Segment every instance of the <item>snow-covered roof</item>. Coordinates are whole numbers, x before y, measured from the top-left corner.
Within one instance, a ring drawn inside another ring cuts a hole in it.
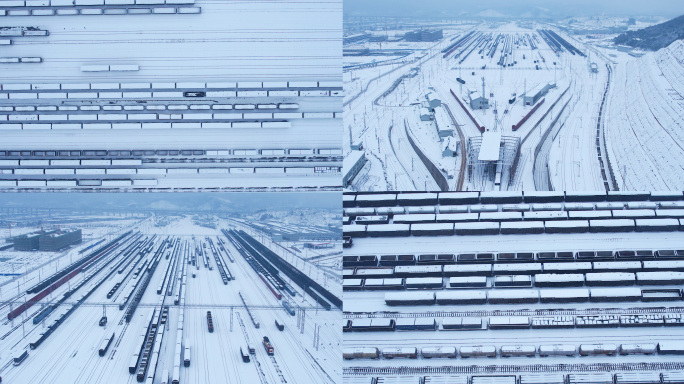
[[[363,151],[351,151],[350,154],[345,157],[343,161],[343,169],[348,171],[352,169],[352,168],[359,160],[361,158],[365,155]]]
[[[487,131],[483,133],[482,142],[479,153],[478,158],[479,161],[495,161],[499,160],[499,155],[501,139],[501,133],[497,131]]]

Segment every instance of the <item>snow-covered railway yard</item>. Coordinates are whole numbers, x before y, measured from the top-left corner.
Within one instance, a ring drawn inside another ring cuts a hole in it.
[[[40,258],[22,270],[27,272],[2,286],[2,313],[5,318],[0,325],[0,375],[5,382],[145,383],[278,383],[339,382],[341,375],[340,301],[327,290],[306,279],[285,261],[278,262],[275,247],[263,245],[253,237],[221,220],[217,229],[197,226],[190,217],[180,215],[152,227],[149,218],[136,223],[123,219],[116,230],[101,231],[102,243],[81,254],[75,252],[93,243],[89,242],[60,254],[44,266],[39,266]],[[6,251],[8,257],[17,257],[18,251]],[[29,354],[24,360],[19,359],[23,351]],[[100,325],[104,313],[108,320]]]
[[[684,354],[684,309],[681,305],[684,261],[681,225],[674,207],[684,203],[682,192],[581,192],[575,193],[468,192],[462,193],[426,193],[344,194],[345,236],[351,236],[351,247],[345,250],[343,261],[344,293],[344,383],[564,383],[681,383],[684,377],[684,366],[679,355]],[[655,216],[671,207],[672,227],[643,227],[646,212],[633,209],[651,207]],[[624,222],[616,216],[631,216],[637,223]],[[540,226],[532,223],[544,216],[548,219]],[[513,218],[523,209],[521,220]],[[566,215],[584,219],[559,218]]]
[[[137,190],[268,189],[338,189],[342,157],[340,143],[342,102],[341,63],[339,46],[341,1],[274,3],[253,3],[204,0],[118,1],[11,1],[0,5],[0,36],[8,42],[0,53],[0,129],[4,138],[0,148],[0,189],[122,189]],[[29,62],[21,58],[38,58]]]
[[[346,187],[360,191],[401,190],[642,190],[682,189],[680,177],[682,146],[677,127],[684,114],[681,103],[681,40],[659,51],[631,56],[617,50],[603,34],[599,40],[593,36],[575,35],[559,25],[528,21],[468,22],[424,27],[443,30],[443,37],[429,42],[408,41],[402,34],[411,28],[368,33],[367,37],[348,41],[345,45],[345,121],[344,150],[347,157],[361,145],[366,165],[350,174]],[[482,155],[491,142],[482,131],[499,131],[501,147],[499,158],[488,159]],[[376,58],[375,63],[362,60],[370,57]],[[403,56],[391,56],[400,50]],[[487,104],[480,106],[482,96]]]

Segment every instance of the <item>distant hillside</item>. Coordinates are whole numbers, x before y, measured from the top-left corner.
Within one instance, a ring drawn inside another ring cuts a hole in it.
[[[666,22],[635,31],[629,31],[618,36],[613,40],[615,44],[625,45],[645,50],[655,51],[667,46],[677,40],[684,39],[684,15]]]

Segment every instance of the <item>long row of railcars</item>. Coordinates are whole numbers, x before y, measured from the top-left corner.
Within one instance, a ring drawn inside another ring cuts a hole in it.
[[[662,272],[618,272],[592,273],[538,274],[534,276],[526,275],[497,275],[490,279],[485,276],[457,276],[451,277],[445,282],[442,277],[379,278],[343,279],[343,290],[377,290],[414,289],[435,289],[490,288],[509,288],[516,287],[521,288],[578,287],[623,286],[640,285],[644,286],[657,285],[671,285],[680,286],[684,284],[684,272],[666,271]]]
[[[597,220],[612,219],[616,220],[660,218],[681,218],[684,207],[684,202],[678,201],[670,201],[657,203],[642,202],[632,203],[602,203],[592,204],[578,203],[571,208],[570,203],[522,204],[503,205],[499,211],[499,206],[492,204],[483,205],[443,206],[423,206],[367,208],[344,208],[343,225],[389,224],[390,220],[394,224],[458,223],[464,224],[482,222],[506,222],[505,230],[512,226],[517,222],[525,222],[530,225],[540,221]]]
[[[361,225],[356,224],[344,226],[343,230],[344,236],[357,237],[398,237],[421,236],[444,236],[499,235],[530,234],[602,233],[645,232],[667,232],[684,231],[684,218],[680,218],[684,213],[677,213],[677,218],[657,218],[570,220],[544,220],[509,222],[505,221],[422,223],[416,223]]]
[[[561,303],[610,302],[627,302],[682,301],[682,290],[678,288],[670,289],[643,289],[636,287],[612,287],[610,288],[578,288],[556,289],[523,289],[519,288],[488,290],[468,290],[430,291],[425,290],[398,292],[386,292],[384,298],[385,304],[389,306],[446,305],[514,304]]]
[[[371,264],[373,259],[377,264],[377,256],[342,256],[347,263],[343,265],[343,278],[399,278],[422,277],[443,277],[477,275],[484,276],[509,275],[566,274],[616,272],[628,272],[632,273],[670,271],[684,271],[684,260],[678,260],[679,256],[670,258],[660,257],[655,260],[633,260],[627,261],[596,257],[590,258],[578,258],[576,262],[557,262],[565,260],[554,260],[548,263],[542,259],[537,259],[543,262],[495,262],[483,258],[475,259],[470,259],[468,263],[440,263],[412,265],[378,266]],[[354,264],[373,265],[355,267]],[[675,251],[683,256],[684,252]],[[408,256],[403,258],[408,261]]]
[[[565,356],[569,357],[582,356],[648,355],[660,354],[665,355],[684,355],[684,346],[674,342],[662,342],[660,343],[628,344],[600,343],[596,344],[582,344],[578,346],[570,344],[528,345],[503,345],[498,348],[494,345],[446,346],[416,348],[418,347],[387,347],[380,349],[375,347],[347,348],[343,349],[343,358],[347,360],[358,359],[378,359],[409,358],[414,359],[421,357],[426,359],[435,358],[455,358],[488,357],[492,358],[501,357],[534,357]]]
[[[579,210],[563,210],[562,204],[542,204],[541,208],[533,206],[532,210],[526,205],[504,205],[501,212],[496,205],[459,206],[443,207],[436,208],[432,206],[422,207],[355,208],[346,208],[343,225],[366,225],[393,224],[445,224],[454,223],[465,226],[469,223],[485,223],[496,222],[507,223],[502,225],[501,229],[509,232],[521,228],[524,224],[529,228],[536,229],[536,225],[545,222],[556,225],[562,225],[566,221],[581,223],[589,220],[591,232],[603,232],[598,224],[605,223],[613,223],[618,230],[629,224],[627,220],[665,218],[682,218],[684,214],[684,203],[676,202],[667,202],[658,204],[641,202],[639,207],[625,209],[621,206],[595,210],[591,208]],[[423,226],[414,229],[430,228],[430,226]],[[444,225],[440,226],[433,225],[432,227],[449,227]],[[606,222],[601,220],[615,220]]]
[[[204,156],[283,155],[342,155],[341,149],[333,148],[298,148],[294,149],[266,149],[202,150],[115,150],[69,150],[65,151],[43,150],[0,151],[0,160],[13,159],[13,163],[0,163],[0,165],[21,165],[34,166],[36,160],[27,158],[47,159],[42,161],[41,165],[57,165],[61,166],[68,165],[118,165],[125,166],[142,164],[140,159],[127,157],[178,156]],[[66,160],[70,157],[78,158],[87,157],[89,159]],[[101,159],[105,157],[116,157],[113,159]],[[62,161],[72,161],[66,164]],[[94,160],[98,163],[90,163]],[[45,163],[49,161],[55,163]]]
[[[482,316],[477,314],[466,317],[446,317],[436,318],[430,315],[422,317],[373,318],[359,317],[352,319],[347,319],[343,327],[343,332],[383,332],[406,331],[456,331],[479,330],[534,329],[587,328],[598,328],[637,327],[684,326],[684,313],[675,312],[661,313],[642,313],[623,314],[553,314],[533,316],[518,315],[514,316]]]
[[[374,377],[369,376],[345,378],[345,383],[354,384],[441,384],[445,383],[454,384],[684,384],[684,371],[671,371],[667,372],[651,371],[631,371],[618,373],[601,372],[581,373],[534,373],[508,374],[504,373],[491,375],[475,375],[445,376],[441,375],[433,376],[387,376]]]
[[[398,193],[344,193],[343,208],[360,207],[383,207],[406,206],[435,205],[484,204],[508,204],[565,202],[572,203],[613,201],[617,202],[636,201],[651,201],[655,202],[684,200],[684,193],[680,191],[652,192],[620,191],[598,192],[570,192],[554,191],[548,192],[532,191],[518,192],[462,192]]]

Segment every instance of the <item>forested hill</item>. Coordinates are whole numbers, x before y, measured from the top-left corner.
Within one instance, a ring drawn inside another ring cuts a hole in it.
[[[684,15],[660,24],[659,24],[635,31],[629,31],[618,36],[613,40],[615,44],[625,45],[645,50],[655,51],[667,46],[677,40],[684,39]]]

